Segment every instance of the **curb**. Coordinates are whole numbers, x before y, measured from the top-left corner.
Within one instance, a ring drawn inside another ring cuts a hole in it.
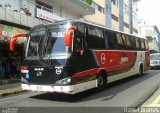
[[[146,94],[145,94],[140,98],[137,100],[136,101],[132,106],[136,108],[137,107],[142,107],[142,106],[146,101],[152,97],[152,94],[153,96],[158,89],[159,89],[159,85],[155,85],[152,89],[148,90]]]
[[[24,89],[23,91],[21,87],[17,87],[17,88],[10,89],[5,91],[0,91],[0,97],[8,96],[9,95],[21,93],[26,91]]]
[[[156,107],[160,106],[160,89],[158,89],[145,103],[143,103],[142,107]]]
[[[4,85],[9,84],[21,82],[21,80],[19,79],[15,79],[11,80],[0,80],[0,85]]]

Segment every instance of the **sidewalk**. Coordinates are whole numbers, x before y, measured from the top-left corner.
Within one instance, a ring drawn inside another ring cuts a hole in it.
[[[8,84],[20,83],[20,79],[3,79],[5,80],[0,80],[0,86]]]
[[[0,80],[0,97],[9,95],[19,93],[24,91],[21,89],[20,83],[20,79],[11,79],[7,80]]]
[[[143,107],[160,107],[160,88],[146,101],[142,106]]]

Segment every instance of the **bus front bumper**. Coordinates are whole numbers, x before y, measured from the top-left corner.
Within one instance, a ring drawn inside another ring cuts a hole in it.
[[[60,93],[75,94],[76,93],[75,89],[75,85],[65,86],[60,86],[46,85],[40,85],[26,84],[22,83],[21,86],[23,90],[35,91],[46,92],[55,92]]]

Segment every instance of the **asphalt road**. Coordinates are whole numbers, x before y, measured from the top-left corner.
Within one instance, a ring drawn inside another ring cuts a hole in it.
[[[103,113],[101,112],[104,111],[107,113],[106,110],[107,109],[111,110],[110,113],[113,113],[115,107],[117,111],[118,110],[121,109],[120,111],[126,107],[136,107],[140,105],[149,98],[160,85],[160,70],[150,70],[142,76],[140,77],[136,76],[121,80],[108,85],[108,88],[100,92],[97,92],[94,90],[87,91],[74,96],[70,96],[65,94],[53,94],[37,92],[27,92],[16,95],[0,98],[0,106],[2,106],[1,111],[8,109],[5,107],[14,107],[19,108],[19,111],[21,111],[21,108],[25,109],[26,113],[32,112],[35,110],[40,113],[46,112],[47,113],[46,108],[48,111],[52,111],[52,113],[56,113],[63,112],[67,113],[71,112],[76,113],[81,113],[81,112],[85,113],[86,110],[90,110],[90,112],[95,113],[100,110],[102,110],[103,111],[97,113]],[[32,107],[32,109],[29,108]],[[24,110],[23,113],[25,113]],[[77,111],[75,112],[72,111]],[[20,112],[15,112],[18,113]]]

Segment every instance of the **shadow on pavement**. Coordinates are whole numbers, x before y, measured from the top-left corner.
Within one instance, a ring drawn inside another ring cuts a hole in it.
[[[142,76],[139,77],[138,75],[134,76],[124,79],[117,81],[113,83],[108,84],[108,87],[102,91],[98,92],[94,90],[96,89],[89,90],[75,95],[62,94],[54,93],[46,93],[30,97],[31,98],[45,100],[55,101],[64,102],[73,102],[71,103],[76,102],[74,103],[79,102],[83,102],[102,98],[101,102],[102,101],[105,101],[113,99],[117,94],[136,85],[142,82],[143,81],[144,81],[153,77],[158,73],[153,71],[151,76],[151,72],[146,73]]]

